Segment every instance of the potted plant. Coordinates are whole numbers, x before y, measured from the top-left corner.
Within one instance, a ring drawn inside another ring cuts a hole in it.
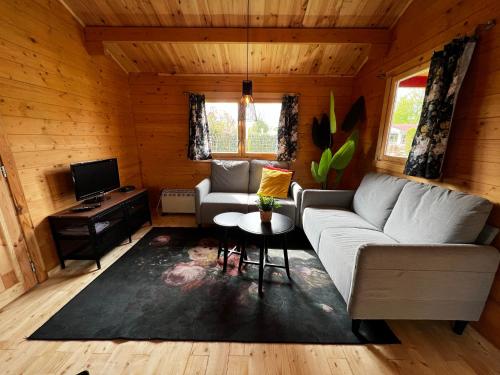
[[[281,207],[281,206],[276,200],[274,197],[259,195],[259,199],[256,202],[260,212],[260,217],[262,222],[267,223],[271,221],[272,217],[273,209]]]

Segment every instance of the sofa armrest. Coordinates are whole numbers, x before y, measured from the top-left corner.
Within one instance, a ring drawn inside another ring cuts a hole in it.
[[[299,209],[301,204],[302,194],[303,190],[299,183],[295,182],[292,182],[290,188],[290,195],[293,199],[297,208]]]
[[[357,256],[357,268],[366,269],[384,269],[442,271],[471,272],[496,272],[500,258],[500,254],[496,247],[470,244],[368,244],[360,246]]]
[[[303,190],[299,183],[293,181],[290,187],[290,194],[294,201],[295,205],[295,224],[300,227],[300,222],[301,214],[300,216],[301,208],[302,194]]]
[[[354,190],[328,190],[310,189],[306,189],[302,191],[301,214],[301,218],[305,208],[315,206],[325,206],[343,208],[351,208],[352,202],[355,192]]]
[[[462,244],[422,244],[418,245],[396,244],[367,244],[361,246],[357,253],[352,278],[352,283],[347,303],[349,313],[353,319],[427,319],[475,321],[479,319],[490,291],[500,259],[500,254],[496,248],[489,246]]]
[[[201,201],[202,203],[204,197],[210,193],[211,189],[211,182],[209,178],[206,178],[203,180],[195,186],[195,202],[196,220],[198,224],[201,224]]]

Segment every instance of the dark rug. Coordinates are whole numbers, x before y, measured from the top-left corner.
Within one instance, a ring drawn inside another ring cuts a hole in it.
[[[288,240],[292,282],[288,279],[283,269],[266,268],[264,278],[264,297],[258,297],[258,266],[247,265],[238,273],[238,255],[230,257],[227,273],[223,274],[221,260],[217,260],[217,234],[214,229],[180,228],[154,228],[132,248],[76,296],[34,333],[28,338],[36,340],[106,340],[112,339],[253,342],[318,343],[352,344],[369,343],[389,344],[400,342],[384,321],[364,321],[359,335],[354,335],[351,330],[351,321],[346,311],[346,305],[302,232],[292,233]],[[278,249],[279,244],[271,244],[269,254],[273,263],[283,263],[282,251]],[[250,259],[258,259],[257,247],[250,245],[248,251]]]

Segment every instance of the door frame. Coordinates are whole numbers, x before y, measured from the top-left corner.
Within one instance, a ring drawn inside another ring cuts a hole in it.
[[[18,260],[23,270],[23,274],[26,291],[35,285],[48,279],[48,274],[45,268],[36,236],[33,224],[28,210],[27,203],[17,170],[13,155],[5,133],[5,123],[0,115],[0,163],[4,168],[7,175],[6,179],[11,195],[12,200],[17,214],[17,218],[24,238],[25,247],[24,251],[19,251]],[[4,177],[0,173],[0,179]],[[24,270],[30,272],[25,274]]]
[[[6,289],[0,292],[0,308],[8,304],[23,294],[37,284],[37,280],[28,251],[20,223],[18,219],[14,202],[11,191],[2,169],[0,176],[0,235],[2,239],[3,247],[2,251],[11,264],[7,278],[3,283]],[[9,275],[12,271],[16,279],[12,279],[13,275]]]

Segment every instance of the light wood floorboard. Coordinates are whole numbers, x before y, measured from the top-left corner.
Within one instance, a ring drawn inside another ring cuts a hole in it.
[[[119,246],[105,256],[102,262],[102,270],[98,271],[92,262],[70,262],[65,270],[55,270],[49,280],[0,310],[0,374],[75,374],[86,369],[93,375],[100,374],[286,374],[500,374],[500,352],[469,326],[462,337],[453,334],[448,322],[429,322],[391,321],[390,326],[404,344],[398,345],[376,345],[354,346],[330,345],[260,344],[184,342],[84,341],[26,341],[28,336],[122,255],[150,229],[143,228],[133,236],[133,244]],[[168,216],[155,219],[155,225],[195,225],[191,216],[176,217]]]

